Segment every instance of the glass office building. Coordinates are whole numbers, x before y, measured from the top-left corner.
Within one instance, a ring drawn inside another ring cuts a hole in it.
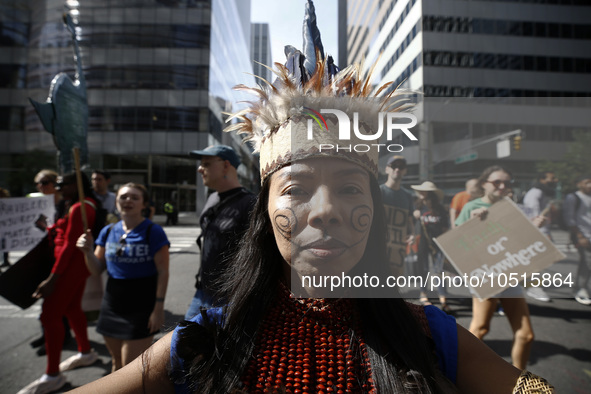
[[[535,175],[537,162],[543,160],[561,160],[576,131],[590,132],[588,117],[591,93],[591,56],[588,49],[591,41],[591,8],[586,0],[507,0],[501,1],[479,0],[341,0],[340,43],[346,48],[347,62],[358,62],[365,57],[368,68],[379,58],[374,73],[375,83],[393,81],[392,87],[400,86],[423,93],[415,112],[421,122],[417,128],[418,142],[404,141],[404,153],[410,163],[407,181],[412,183],[429,178],[452,193],[462,188],[466,179],[479,173],[487,166],[499,163],[494,142],[481,144],[488,139],[519,129],[526,134],[521,148],[502,160],[527,187]],[[496,112],[496,116],[486,116],[485,111]]]
[[[89,107],[88,146],[90,154],[89,167],[110,170],[115,185],[134,180],[148,185],[158,210],[166,199],[174,199],[182,210],[194,211],[205,194],[196,173],[196,161],[187,157],[188,151],[217,143],[225,143],[243,150],[248,165],[250,153],[229,135],[222,135],[223,121],[221,111],[234,111],[233,104],[242,99],[230,89],[238,83],[253,84],[249,59],[250,17],[250,2],[213,0],[150,1],[146,0],[96,0],[89,2],[44,0],[2,1],[0,11],[0,68],[0,136],[5,143],[0,145],[0,180],[16,195],[31,191],[33,174],[43,167],[56,168],[55,149],[51,135],[44,130],[27,98],[45,101],[53,76],[62,71],[74,79],[75,67],[71,37],[62,24],[62,13],[69,12],[77,23]],[[252,178],[250,164],[242,169],[241,176]],[[245,27],[229,30],[223,26]]]

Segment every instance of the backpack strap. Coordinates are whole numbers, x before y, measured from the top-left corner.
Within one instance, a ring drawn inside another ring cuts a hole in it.
[[[212,220],[216,218],[219,212],[223,207],[223,206],[236,199],[237,197],[245,195],[248,193],[247,188],[242,187],[234,193],[222,199],[216,204],[208,209],[203,215],[211,216]],[[196,244],[198,245],[201,250],[202,247],[202,241],[204,234],[203,230],[199,235],[196,240]]]
[[[105,243],[112,229],[115,224],[116,223],[113,223],[109,225],[105,238]]]
[[[575,218],[581,205],[582,201],[577,192],[572,192],[574,193],[571,193],[574,198],[574,209],[573,214]],[[571,231],[570,232],[570,240],[572,244],[576,246],[578,243],[578,231],[571,228],[567,230]],[[576,225],[576,220],[575,223]]]
[[[576,216],[577,212],[579,209],[582,202],[582,201],[578,194],[575,192],[573,194],[575,198],[575,208],[574,212]]]
[[[149,247],[150,236],[151,230],[154,224],[155,223],[151,222],[148,227],[146,231],[146,240]]]

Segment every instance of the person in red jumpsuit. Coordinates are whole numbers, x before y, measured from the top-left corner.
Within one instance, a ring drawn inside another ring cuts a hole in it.
[[[66,381],[63,371],[92,364],[98,359],[98,355],[91,347],[88,339],[87,322],[81,303],[86,281],[90,274],[86,266],[83,254],[76,248],[76,241],[84,231],[81,203],[79,201],[76,174],[72,173],[59,178],[57,184],[66,203],[65,214],[56,221],[55,225],[48,229],[54,244],[54,252],[55,262],[50,274],[38,287],[32,296],[36,298],[43,298],[41,320],[45,333],[45,342],[47,353],[47,367],[44,375],[21,390],[18,394],[33,393],[44,393],[57,390],[65,385]],[[90,181],[82,174],[83,191],[85,196],[84,207],[86,214],[88,228],[93,228],[96,210],[100,208],[100,203],[95,200]],[[61,353],[64,336],[64,326],[61,319],[65,316],[74,332],[79,353],[60,363]]]

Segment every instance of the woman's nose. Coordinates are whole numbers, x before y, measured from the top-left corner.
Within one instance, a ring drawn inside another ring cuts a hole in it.
[[[342,223],[342,220],[339,213],[338,206],[333,193],[324,186],[320,186],[310,200],[310,212],[308,218],[308,222],[312,227],[321,228],[331,225],[338,225]]]

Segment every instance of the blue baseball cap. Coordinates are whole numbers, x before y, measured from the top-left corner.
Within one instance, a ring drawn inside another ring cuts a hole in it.
[[[189,152],[189,155],[198,159],[200,159],[204,156],[216,156],[224,160],[228,160],[232,166],[236,168],[241,164],[241,160],[233,148],[229,146],[225,145],[216,145],[214,146],[210,146],[202,150],[196,150]]]

